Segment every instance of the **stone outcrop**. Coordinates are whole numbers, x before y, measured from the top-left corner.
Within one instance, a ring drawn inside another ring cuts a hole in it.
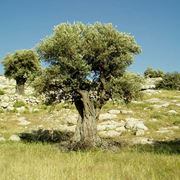
[[[20,113],[22,113],[29,109],[31,106],[31,108],[40,103],[40,100],[34,96],[33,97],[34,91],[31,87],[27,86],[25,88],[25,95],[23,96],[19,95],[15,93],[15,88],[16,84],[14,80],[10,80],[4,77],[5,76],[0,76],[0,92],[1,90],[0,97],[0,110],[3,111],[16,111]],[[22,104],[17,104],[20,103]]]

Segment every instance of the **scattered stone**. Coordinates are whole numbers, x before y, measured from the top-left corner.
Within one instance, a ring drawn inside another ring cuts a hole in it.
[[[125,132],[126,130],[124,126],[120,127],[117,127],[115,130],[118,132]]]
[[[166,133],[173,133],[173,131],[167,128],[161,128],[157,131],[155,132],[163,134]]]
[[[175,103],[179,101],[177,100],[171,100],[171,102]]]
[[[156,84],[161,81],[162,81],[162,78],[160,77],[158,78],[147,78],[145,79],[145,83],[143,84],[141,89],[144,90],[155,89],[156,88]]]
[[[149,121],[153,122],[157,122],[158,120],[154,118],[153,118]]]
[[[121,135],[121,132],[118,132],[114,130],[109,130],[111,131],[102,131],[98,132],[99,136],[103,138],[113,138],[117,137]]]
[[[157,94],[161,92],[160,90],[151,89],[148,89],[143,91],[145,94],[153,95],[151,94]]]
[[[109,109],[108,113],[113,114],[119,114],[120,112],[120,110],[114,109],[110,110]]]
[[[78,114],[72,114],[68,115],[65,119],[65,121],[68,125],[73,126],[71,125],[76,125],[77,123],[78,118]]]
[[[0,142],[5,142],[7,140],[3,137],[0,137]]]
[[[180,104],[175,104],[176,106],[180,106]]]
[[[171,104],[167,102],[166,103],[158,105],[156,104],[152,106],[157,109],[160,108],[167,107]]]
[[[144,130],[139,129],[139,131],[138,129],[135,133],[136,136],[141,136],[145,134]]]
[[[103,131],[114,130],[119,127],[124,127],[125,123],[124,121],[119,122],[111,120],[112,121],[108,120],[110,121],[105,121],[101,123],[100,122],[97,126],[97,130],[99,131]]]
[[[117,116],[116,114],[104,113],[102,114],[100,114],[99,119],[101,121],[108,120],[112,120],[118,117]]]
[[[151,139],[144,137],[136,137],[131,140],[132,145],[141,144],[154,144],[154,140],[152,139]]]
[[[7,109],[7,111],[14,111],[16,109],[12,106],[8,106]]]
[[[136,101],[135,100],[131,101],[131,103],[136,104],[142,104],[144,102],[140,101]]]
[[[35,108],[31,111],[34,113],[41,111],[37,108]]]
[[[140,130],[148,130],[148,128],[144,125],[143,121],[133,118],[128,118],[126,119],[125,128],[129,129],[138,130],[142,129]]]
[[[59,125],[58,127],[59,131],[64,132],[73,132],[74,134],[76,127],[76,125],[72,126],[63,125]]]
[[[174,110],[169,110],[168,113],[173,114],[179,114]]]
[[[125,114],[133,114],[133,111],[129,110],[120,110],[120,113]]]
[[[168,128],[168,129],[172,129],[177,130],[180,128],[179,126],[171,126],[169,127]]]
[[[23,106],[21,107],[16,108],[17,112],[20,113],[24,113],[26,110],[27,109]]]
[[[152,103],[157,103],[161,102],[161,99],[157,98],[153,98],[145,100],[145,102]]]
[[[2,102],[0,105],[2,108],[6,109],[9,105],[9,103],[7,102]]]
[[[20,117],[18,118],[19,124],[18,122],[19,125],[26,126],[30,124],[31,122],[30,123],[26,117]]]
[[[16,142],[20,141],[20,137],[17,135],[11,135],[9,139],[11,141],[16,141]]]

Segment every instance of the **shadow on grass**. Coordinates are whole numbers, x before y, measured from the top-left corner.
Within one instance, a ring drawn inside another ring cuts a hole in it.
[[[38,130],[33,130],[33,131],[28,133],[26,132],[20,133],[19,136],[20,137],[22,141],[29,142],[38,142],[55,143],[60,143],[58,142],[69,140],[73,135],[73,133],[69,132],[63,132],[56,130],[48,130],[40,129]]]
[[[74,133],[70,132],[63,132],[56,130],[48,130],[41,129],[37,130],[33,130],[33,131],[28,133],[26,132],[20,133],[19,136],[23,142],[38,142],[51,143],[55,143],[68,142],[72,137]],[[174,139],[176,140],[166,141],[156,141],[152,144],[141,145],[143,144],[136,145],[130,148],[132,151],[145,152],[159,153],[172,154],[180,154],[180,139]],[[113,139],[103,140],[102,141],[103,143],[102,144],[100,147],[100,148],[108,150],[109,149],[110,150],[115,149],[115,151],[118,150],[122,150],[120,149],[125,148],[130,145],[129,144],[112,140]]]
[[[133,147],[134,150],[134,148],[139,152],[147,152],[158,153],[175,154],[180,154],[180,139],[174,139],[176,140],[162,141],[155,141],[153,145],[145,144],[147,145],[137,145]]]

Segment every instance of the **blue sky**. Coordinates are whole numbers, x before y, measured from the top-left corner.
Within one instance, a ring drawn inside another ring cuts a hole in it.
[[[167,71],[180,71],[180,0],[73,0],[0,0],[0,60],[8,53],[21,49],[27,49],[32,48],[44,37],[51,34],[54,25],[64,22],[69,22],[80,21],[84,23],[93,23],[97,21],[105,23],[112,23],[118,27],[119,31],[128,32],[135,36],[137,42],[142,48],[142,53],[136,57],[133,65],[129,69],[133,71],[141,73],[148,67],[158,68]],[[3,74],[3,68],[0,64],[0,74]]]

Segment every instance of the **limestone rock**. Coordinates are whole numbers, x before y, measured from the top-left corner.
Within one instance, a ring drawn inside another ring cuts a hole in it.
[[[116,114],[104,113],[102,114],[100,114],[99,119],[100,121],[107,120],[112,120],[118,117],[117,116]]]
[[[164,129],[163,127],[161,128],[157,131],[155,132],[163,134],[165,133],[169,133],[172,134],[173,132],[173,131],[165,127]]]
[[[117,127],[115,130],[118,132],[125,132],[126,130],[124,126],[120,127]]]
[[[68,125],[76,125],[77,123],[78,118],[78,114],[70,114],[66,116],[65,121]]]
[[[129,110],[120,110],[120,113],[125,114],[133,114],[133,111]]]
[[[157,98],[153,98],[145,100],[145,102],[152,103],[157,103],[161,102],[161,99]]]
[[[16,141],[16,142],[20,141],[20,137],[17,135],[11,135],[9,139],[11,141]]]
[[[26,117],[20,117],[18,118],[19,124],[18,122],[19,125],[26,126],[30,124],[31,122],[30,123]]]
[[[109,130],[111,131],[101,131],[98,133],[100,137],[105,138],[113,138],[117,137],[121,135],[121,132],[118,132],[114,130]]]
[[[23,106],[16,108],[17,112],[20,113],[24,113],[26,110],[27,109]]]
[[[72,126],[63,125],[59,125],[58,128],[60,131],[65,132],[73,132],[74,134],[76,127],[76,125]]]
[[[115,121],[111,120],[112,121],[108,120],[110,121],[105,121],[101,123],[100,122],[97,126],[97,130],[100,131],[114,130],[119,127],[124,127],[125,123],[125,122],[122,121],[120,122]]]
[[[139,131],[138,129],[135,133],[136,136],[143,136],[145,134],[144,130],[139,129]]]
[[[131,142],[133,145],[140,144],[154,144],[154,143],[153,139],[151,139],[144,137],[136,137],[132,139]]]
[[[148,128],[144,125],[143,121],[133,118],[128,118],[126,119],[125,128],[129,129],[138,130],[148,130]]]
[[[2,108],[6,109],[9,105],[9,103],[7,102],[2,102],[0,105]]]
[[[168,113],[173,114],[179,114],[174,110],[169,110]]]
[[[0,136],[0,142],[5,142],[6,140],[4,137]]]
[[[109,109],[108,113],[113,114],[119,114],[120,112],[120,110],[114,109],[110,110]]]

